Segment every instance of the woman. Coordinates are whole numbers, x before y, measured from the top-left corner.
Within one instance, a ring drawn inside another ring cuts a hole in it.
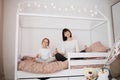
[[[54,52],[54,53],[57,60],[59,61],[63,61],[67,60],[67,53],[70,52],[76,52],[74,53],[80,52],[78,44],[78,41],[72,38],[72,34],[70,30],[66,28],[64,28],[62,32],[63,43],[62,47],[62,51],[60,54],[56,48]]]

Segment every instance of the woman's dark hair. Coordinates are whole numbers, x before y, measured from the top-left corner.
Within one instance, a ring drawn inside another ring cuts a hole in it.
[[[62,37],[64,42],[65,41],[67,40],[67,37],[65,37],[64,33],[68,31],[69,33],[70,31],[70,37],[72,37],[72,34],[70,30],[66,28],[64,28],[62,32]]]
[[[48,47],[50,43],[50,42],[48,38],[44,38],[42,41],[42,44],[44,40],[48,40]]]

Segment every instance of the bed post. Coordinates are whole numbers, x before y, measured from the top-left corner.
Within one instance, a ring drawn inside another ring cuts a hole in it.
[[[25,73],[24,75],[24,72],[20,73],[19,72],[18,70],[17,72],[18,62],[18,57],[19,55],[17,54],[21,53],[21,49],[19,53],[18,50],[19,52],[19,48],[18,44],[19,46],[19,41],[23,40],[21,38],[21,40],[19,39],[20,35],[18,34],[22,31],[18,31],[21,29],[21,26],[19,22],[21,18],[21,16],[30,16],[43,17],[54,18],[69,19],[76,19],[74,20],[78,19],[82,20],[86,20],[90,21],[90,20],[94,21],[98,20],[96,21],[102,21],[102,22],[94,26],[93,28],[97,28],[96,27],[101,25],[105,23],[106,22],[107,22],[108,34],[109,47],[113,46],[112,45],[112,41],[111,38],[112,40],[111,32],[110,23],[106,16],[104,16],[104,15],[101,11],[97,9],[97,11],[105,18],[103,19],[95,18],[83,17],[67,16],[62,16],[58,15],[60,16],[54,15],[45,15],[33,13],[25,13],[19,10],[22,8],[20,8],[20,4],[23,4],[21,3],[20,3],[19,2],[17,11],[16,16],[16,27],[15,42],[15,67],[14,80],[16,80],[20,78],[22,78],[20,79],[24,78],[22,79],[27,78],[25,79],[29,78],[27,79],[31,78],[35,78],[33,77],[43,80],[45,80],[46,75],[48,76],[46,77],[58,77],[56,76],[61,77],[68,76],[66,77],[80,75],[82,74],[83,76],[83,74],[82,70],[75,70],[74,72],[70,71],[71,70],[71,66],[73,65],[77,65],[79,63],[80,64],[86,65],[86,63],[84,63],[81,61],[77,62],[77,64],[76,63],[72,63],[72,61],[70,62],[71,59],[75,57],[75,58],[82,57],[82,56],[86,58],[86,56],[90,57],[92,56],[88,53],[90,55],[86,55],[87,53],[82,55],[82,53],[78,54],[73,53],[76,54],[74,55],[76,56],[72,55],[72,53],[68,53],[68,68],[69,70],[66,70],[69,72],[65,73],[67,72],[63,72],[59,74],[50,74],[50,75],[44,74],[40,75],[42,74],[31,74]],[[56,27],[52,27],[54,30],[54,28],[57,29]],[[94,57],[99,55],[93,55]],[[92,42],[91,38],[90,41]],[[40,28],[45,28],[43,27],[42,27]],[[43,78],[43,79],[40,78],[44,77]],[[91,37],[91,32],[90,35]],[[21,46],[20,48],[22,49]],[[88,30],[87,28],[86,30]],[[100,54],[101,56],[101,53]]]
[[[15,67],[14,76],[14,80],[17,80],[17,66],[18,58],[17,60],[18,56],[18,34],[19,22],[19,9],[20,5],[19,3],[18,8],[16,14],[16,29],[15,33],[16,31],[15,36]]]
[[[70,53],[67,54],[68,58],[68,68],[70,71],[70,64],[71,66],[70,61]],[[69,80],[69,76],[68,79]],[[69,73],[68,72],[68,74],[69,74]]]

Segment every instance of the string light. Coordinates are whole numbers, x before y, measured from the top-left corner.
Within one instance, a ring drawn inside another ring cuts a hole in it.
[[[51,3],[51,6],[54,6],[54,3]]]
[[[91,14],[92,18],[94,15],[95,14]]]
[[[98,12],[94,10],[94,9],[98,7],[96,5],[93,10],[92,9],[88,10],[87,8],[77,9],[76,6],[72,5],[71,5],[68,7],[63,8],[63,11],[67,12],[71,11],[80,13],[81,11],[84,15],[85,12],[85,15],[89,15],[93,17],[93,16],[98,15]],[[46,9],[46,10],[50,8],[48,6],[44,4],[45,5],[41,5],[41,3],[37,3],[36,1],[32,2],[25,2],[20,4],[19,12],[20,11],[21,12],[25,9],[21,9],[25,7],[24,6],[30,7],[35,6],[36,6],[41,9],[40,7],[44,6],[42,7]],[[62,8],[61,7],[57,8],[56,8],[55,3],[52,2],[49,4],[53,9],[58,9],[58,11],[62,11]],[[83,11],[82,12],[82,10],[83,10]],[[87,13],[86,14],[86,12],[87,12]]]
[[[65,11],[68,11],[68,8],[65,8]]]
[[[37,2],[34,2],[35,7],[37,4]]]
[[[73,5],[70,7],[73,11],[75,9]]]
[[[30,7],[31,7],[31,4],[28,3],[27,6]]]
[[[99,13],[95,12],[93,13],[96,15]]]
[[[81,10],[78,10],[78,12],[81,12]]]
[[[56,7],[57,6],[53,6],[54,10]]]
[[[36,5],[39,7],[40,7],[40,4]]]
[[[92,11],[94,10],[90,10],[90,13],[94,12]]]
[[[44,5],[44,8],[47,8],[47,5]]]

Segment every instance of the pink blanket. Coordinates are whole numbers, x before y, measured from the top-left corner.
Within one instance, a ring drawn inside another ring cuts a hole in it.
[[[21,59],[23,60],[18,63],[18,70],[23,71],[34,73],[45,73],[43,74],[47,73],[51,73],[60,71],[68,68],[68,61],[67,60],[63,62],[61,61],[55,61],[47,63],[42,63],[36,62],[34,58],[32,57],[26,56]],[[70,67],[76,69],[80,69],[86,67],[103,67],[103,64],[99,64],[101,65],[87,65],[83,66],[85,65],[72,66]],[[103,58],[95,58],[98,59],[105,59]],[[93,59],[92,57],[91,59]]]
[[[63,70],[67,68],[68,66],[68,62],[67,61],[61,62],[63,61],[57,61],[46,63],[39,63],[33,60],[22,60],[24,61],[20,61],[18,65],[18,70],[29,72],[34,73],[45,73],[43,74],[47,73],[51,73]]]

